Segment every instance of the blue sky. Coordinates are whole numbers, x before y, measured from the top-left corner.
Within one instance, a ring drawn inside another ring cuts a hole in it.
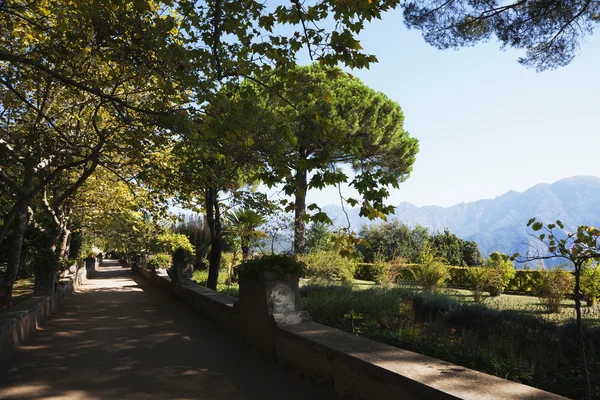
[[[501,51],[497,42],[484,43],[471,48],[441,51],[425,43],[419,32],[405,29],[400,12],[384,14],[383,20],[372,23],[361,36],[361,44],[365,50],[377,56],[380,62],[367,70],[354,71],[367,85],[385,93],[402,106],[405,114],[405,128],[420,141],[420,150],[410,178],[390,194],[389,203],[396,204],[405,201],[420,205],[438,205],[445,206],[497,196],[509,190],[522,191],[538,183],[550,183],[565,177],[580,175],[600,176],[600,131],[598,124],[600,101],[600,35],[587,37],[581,47],[580,54],[570,65],[556,70],[539,73],[518,64],[517,59],[523,52],[512,50]],[[307,200],[323,205],[340,202],[337,189],[309,192]],[[346,187],[343,195],[353,195]]]

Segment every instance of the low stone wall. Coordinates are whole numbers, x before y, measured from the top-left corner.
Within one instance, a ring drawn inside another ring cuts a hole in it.
[[[11,357],[15,350],[30,337],[33,332],[42,324],[48,320],[52,313],[60,309],[65,300],[77,289],[87,281],[87,268],[79,268],[75,273],[62,279],[56,287],[54,295],[48,296],[36,296],[26,300],[10,310],[0,314],[0,363],[4,362]]]
[[[190,282],[178,290],[174,290],[170,278],[165,275],[159,275],[144,269],[137,270],[155,286],[178,297],[196,310],[199,314],[232,333],[243,338],[256,348],[282,365],[341,399],[467,399],[471,400],[490,399],[513,399],[548,400],[565,398],[535,388],[499,378],[408,351],[356,336],[313,322],[277,325],[274,320],[267,323],[261,322],[262,318],[256,315],[244,315],[254,307],[240,307],[238,299],[218,293]]]

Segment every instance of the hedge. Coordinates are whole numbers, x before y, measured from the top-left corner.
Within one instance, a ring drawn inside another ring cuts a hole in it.
[[[533,295],[535,286],[541,281],[541,271],[516,269],[515,275],[509,282],[504,292],[509,293],[529,295]],[[448,266],[450,274],[450,279],[446,282],[446,286],[454,288],[471,289],[468,270],[476,267],[470,267]],[[379,272],[376,264],[364,263],[358,263],[356,269],[355,278],[361,280],[376,281]],[[407,269],[399,271],[398,281],[414,281],[414,275]],[[417,264],[408,264],[408,268]]]

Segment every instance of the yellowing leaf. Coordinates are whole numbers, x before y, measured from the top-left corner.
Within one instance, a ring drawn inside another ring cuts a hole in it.
[[[324,96],[324,100],[328,103],[331,104],[333,103],[333,99],[331,94],[330,93],[326,93]]]

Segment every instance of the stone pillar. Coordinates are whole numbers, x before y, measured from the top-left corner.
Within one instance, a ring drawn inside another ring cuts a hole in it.
[[[88,278],[92,277],[95,272],[96,268],[96,258],[92,257],[89,257],[85,259],[85,265],[87,276]]]
[[[292,324],[311,321],[307,312],[300,310],[299,277],[286,277],[275,273],[261,272],[257,279],[245,280],[240,280],[239,302],[236,306],[239,312],[240,332],[251,344],[262,352],[274,356],[274,330],[277,324]]]
[[[138,272],[142,267],[142,256],[140,255],[135,255],[134,257],[134,261],[131,266],[132,271],[134,272]]]

